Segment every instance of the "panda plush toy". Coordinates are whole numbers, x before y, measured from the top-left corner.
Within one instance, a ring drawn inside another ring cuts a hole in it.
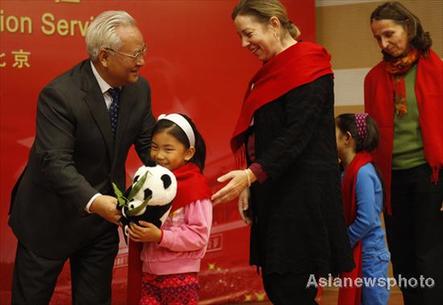
[[[149,222],[160,228],[166,219],[171,209],[172,202],[176,195],[177,187],[177,182],[173,173],[164,167],[151,163],[146,166],[142,166],[136,171],[132,184],[124,194],[119,190],[117,186],[113,183],[114,191],[118,200],[118,208],[121,209],[122,215],[121,222],[123,226],[123,230],[126,236],[128,235],[127,230],[130,222],[138,223],[141,220]]]

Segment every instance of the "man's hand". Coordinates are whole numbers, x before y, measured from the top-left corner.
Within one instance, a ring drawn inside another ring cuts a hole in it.
[[[100,216],[109,222],[119,225],[119,222],[122,215],[120,210],[117,209],[117,199],[114,197],[106,195],[101,195],[95,198],[90,207],[89,210],[92,213],[94,213]]]

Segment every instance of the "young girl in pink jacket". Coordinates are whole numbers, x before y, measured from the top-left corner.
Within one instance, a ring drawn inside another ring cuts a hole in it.
[[[142,266],[142,287],[139,305],[178,304],[197,305],[199,291],[198,274],[200,267],[200,262],[206,252],[212,221],[212,204],[209,198],[211,193],[206,180],[202,173],[204,168],[206,151],[204,141],[193,123],[187,116],[177,113],[160,116],[153,130],[151,152],[151,158],[159,164],[169,169],[175,174],[177,181],[177,194],[172,204],[172,209],[166,221],[160,229],[150,223],[141,221],[140,225],[130,224],[129,235],[131,240],[144,243],[141,254]]]

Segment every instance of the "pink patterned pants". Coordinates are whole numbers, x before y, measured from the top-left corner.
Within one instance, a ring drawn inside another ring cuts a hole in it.
[[[199,289],[198,277],[197,273],[189,273],[166,275],[156,275],[145,273],[143,272],[141,297],[139,305],[197,305],[199,299],[198,295]]]

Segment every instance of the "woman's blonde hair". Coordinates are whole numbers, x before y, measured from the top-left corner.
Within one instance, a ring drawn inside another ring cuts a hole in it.
[[[264,23],[269,22],[270,18],[274,16],[278,18],[283,28],[295,39],[299,37],[301,33],[299,29],[292,22],[288,17],[286,8],[282,5],[280,1],[276,0],[240,0],[233,10],[231,16],[233,20],[239,15],[243,15],[252,16],[256,17],[259,22]]]

